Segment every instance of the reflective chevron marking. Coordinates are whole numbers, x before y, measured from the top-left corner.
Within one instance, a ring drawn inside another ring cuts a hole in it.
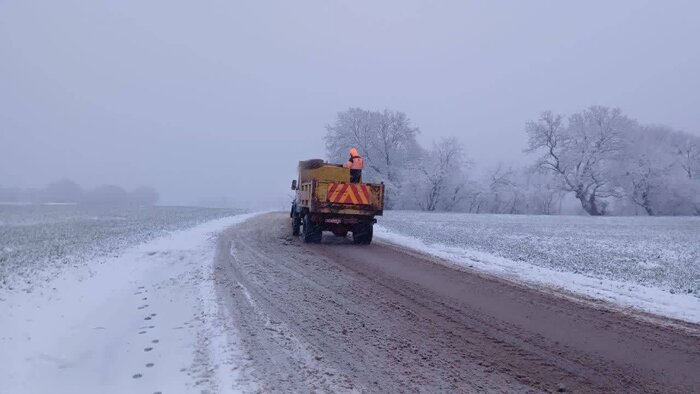
[[[339,183],[331,183],[328,188],[327,198],[328,202],[344,204],[359,204],[368,205],[370,202],[370,191],[368,186],[363,184]]]

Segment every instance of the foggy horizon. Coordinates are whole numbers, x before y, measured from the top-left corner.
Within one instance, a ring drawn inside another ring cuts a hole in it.
[[[548,2],[489,4],[452,2],[439,4],[392,2],[381,3],[220,3],[209,5],[162,2],[106,4],[3,2],[0,9],[0,186],[39,187],[66,177],[87,188],[111,183],[130,189],[143,185],[156,187],[165,205],[189,205],[225,199],[241,207],[257,208],[278,207],[289,202],[289,186],[299,160],[327,157],[323,137],[338,113],[354,107],[377,111],[387,109],[405,112],[419,130],[418,141],[425,147],[442,137],[456,136],[465,145],[467,156],[481,169],[501,163],[523,165],[533,162],[523,151],[527,146],[525,124],[547,109],[567,116],[595,104],[621,108],[624,114],[645,124],[659,124],[700,136],[700,115],[695,108],[700,101],[700,50],[696,42],[700,32],[695,16],[700,8],[695,2],[662,3],[629,1],[614,3],[561,4]]]

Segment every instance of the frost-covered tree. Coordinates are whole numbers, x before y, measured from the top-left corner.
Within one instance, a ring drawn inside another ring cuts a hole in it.
[[[401,195],[401,206],[405,208],[418,208],[425,211],[448,210],[457,210],[466,199],[468,194],[468,183],[466,171],[471,164],[466,158],[463,146],[455,137],[441,139],[434,143],[431,149],[423,152],[420,157],[407,168],[409,174],[403,188],[406,192]]]
[[[468,184],[466,188],[466,192],[465,203],[463,204],[465,212],[474,213],[482,213],[482,206],[484,202],[484,190],[480,182],[471,180]]]
[[[673,149],[670,143],[671,130],[663,127],[654,126],[648,127],[641,126],[628,131],[625,137],[624,152],[618,164],[625,174],[623,184],[625,193],[634,204],[640,207],[650,216],[663,212],[660,206],[664,199],[664,195],[668,189],[668,179],[674,176],[674,164]]]
[[[631,202],[640,207],[649,215],[683,215],[698,214],[700,207],[697,191],[700,187],[700,178],[696,178],[699,158],[696,151],[700,138],[662,126],[641,126],[626,134],[625,152],[618,165],[625,170],[625,191]]]
[[[526,129],[529,136],[528,152],[543,152],[537,163],[539,167],[553,172],[562,180],[561,186],[565,191],[573,192],[583,208],[588,214],[596,216],[606,214],[606,198],[620,196],[619,180],[621,175],[615,164],[623,148],[622,137],[626,130],[634,126],[635,122],[621,114],[621,110],[598,106],[593,106],[580,113],[570,116],[567,121],[549,111],[542,113],[537,122],[527,122]]]
[[[347,160],[349,148],[356,147],[365,160],[365,168],[363,172],[363,178],[369,181],[387,183],[386,206],[391,208],[396,200],[402,183],[402,177],[406,169],[421,153],[421,149],[416,141],[416,136],[419,132],[418,128],[413,126],[405,113],[397,111],[386,110],[382,112],[365,110],[360,108],[352,108],[339,113],[334,123],[326,126],[327,133],[325,139],[328,159],[333,162],[343,162]]]
[[[527,123],[526,129],[529,139],[527,151],[540,153],[536,165],[528,168],[516,168],[501,166],[491,170],[481,168],[481,176],[472,177],[472,164],[466,159],[462,145],[454,138],[441,139],[429,149],[422,149],[416,142],[417,128],[413,127],[405,113],[390,111],[379,112],[353,108],[339,114],[335,122],[327,127],[325,139],[329,161],[346,161],[349,147],[357,147],[366,160],[364,179],[373,182],[384,182],[387,186],[386,207],[432,211],[460,211],[473,213],[528,214],[560,214],[566,195],[574,196],[584,211],[591,215],[619,214],[676,215],[700,215],[700,138],[662,126],[646,126],[622,114],[619,109],[595,106],[567,117],[544,111],[537,121]]]
[[[571,116],[566,121],[561,117],[548,112],[543,113],[537,122],[529,122],[526,127],[529,137],[529,151],[543,152],[536,166],[557,176],[561,190],[574,193],[584,210],[592,215],[604,214],[607,201],[615,202],[617,213],[629,212],[628,202],[640,207],[647,215],[679,215],[700,214],[700,203],[695,191],[700,189],[700,138],[662,126],[644,126],[614,110],[604,107],[592,107],[582,112]]]
[[[693,179],[689,179],[686,177],[672,177],[667,181],[668,189],[660,212],[665,215],[691,215],[700,216],[700,181]]]
[[[466,210],[473,213],[522,214],[555,214],[560,212],[561,204],[564,194],[559,179],[549,172],[544,171],[537,168],[527,168],[519,169],[500,165],[495,168],[485,172],[479,182],[471,186],[467,200],[469,204]]]
[[[518,177],[515,170],[511,168],[505,168],[500,164],[494,169],[489,171],[487,177],[483,181],[481,197],[482,201],[480,208],[483,212],[494,213],[506,213],[513,214],[520,213],[520,207],[523,197],[523,191],[522,186],[518,182]]]
[[[524,199],[524,205],[522,209],[524,213],[550,215],[560,213],[562,201],[565,193],[560,185],[561,181],[554,176],[551,172],[547,172],[537,169],[524,169],[522,176],[524,180],[523,188],[525,196]]]
[[[685,196],[683,204],[686,207],[682,210],[691,214],[700,216],[700,137],[681,132],[674,132],[671,137],[676,159],[675,162],[680,169],[684,179],[673,179],[672,185],[680,189],[673,194],[676,196]]]
[[[700,179],[700,138],[676,131],[672,136],[672,142],[678,164],[683,171],[685,176],[689,179]]]

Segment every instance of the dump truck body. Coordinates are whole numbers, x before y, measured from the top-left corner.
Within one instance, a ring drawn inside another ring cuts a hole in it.
[[[375,216],[383,215],[384,185],[367,183],[350,183],[350,170],[338,165],[329,164],[319,160],[308,160],[299,163],[299,175],[297,180],[293,182],[293,188],[296,192],[296,196],[292,206],[291,214],[293,231],[295,235],[299,234],[302,226],[304,230],[302,234],[305,242],[320,242],[322,231],[331,231],[338,236],[345,236],[352,231],[354,243],[370,244],[373,231],[373,225],[376,221]]]

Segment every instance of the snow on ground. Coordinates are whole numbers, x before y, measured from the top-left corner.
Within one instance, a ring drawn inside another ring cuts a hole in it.
[[[216,301],[213,273],[214,245],[216,234],[227,227],[245,220],[254,214],[244,214],[210,221],[187,230],[179,230],[121,252],[118,256],[96,263],[73,267],[49,282],[37,292],[0,290],[0,383],[0,391],[30,393],[61,392],[80,393],[227,392],[237,389],[255,390],[255,384],[249,378],[247,359],[240,349],[235,330]]]
[[[480,215],[391,211],[386,213],[375,230],[377,237],[453,262],[457,265],[481,270],[507,278],[563,289],[620,305],[700,324],[700,218],[662,218],[632,217],[598,218],[570,216]]]
[[[241,212],[236,210],[187,207],[119,207],[68,205],[0,205],[0,289],[28,291],[40,290],[44,282],[58,275],[65,269],[84,266],[89,261],[93,266],[96,261],[116,256],[127,247],[153,239],[172,231],[189,228],[209,220],[233,215]]]

